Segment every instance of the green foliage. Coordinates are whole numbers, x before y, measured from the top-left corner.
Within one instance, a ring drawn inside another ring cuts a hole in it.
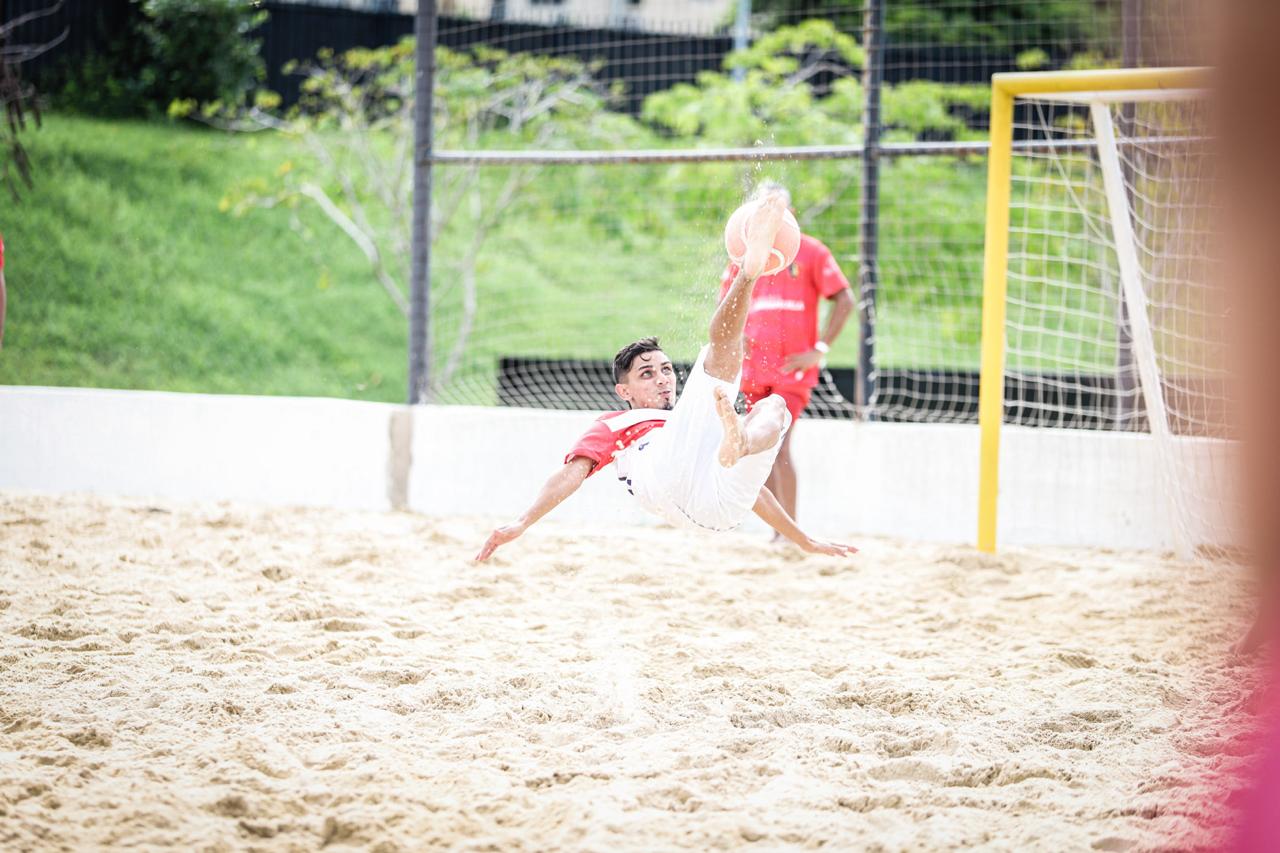
[[[290,158],[271,176],[242,180],[224,200],[223,209],[241,215],[253,208],[313,206],[367,257],[371,276],[401,312],[407,314],[413,192],[414,41],[408,38],[393,46],[336,53],[328,51],[293,70],[304,75],[300,104],[283,116],[236,110],[214,110],[213,117],[240,126],[247,121],[285,132],[310,156]],[[435,145],[441,148],[586,148],[639,146],[651,136],[628,116],[606,110],[616,93],[594,78],[595,67],[575,59],[510,53],[483,46],[462,52],[437,47],[437,73],[434,100]],[[532,207],[524,194],[541,170],[526,166],[495,170],[471,165],[435,170],[430,235],[437,248],[433,261],[439,282],[432,295],[442,306],[456,305],[460,316],[432,337],[438,349],[434,394],[460,376],[476,349],[469,333],[492,306],[480,300],[480,278],[489,241]]]
[[[1045,68],[1049,65],[1050,58],[1047,52],[1040,48],[1034,48],[1023,51],[1017,55],[1015,63],[1017,67],[1020,71],[1036,71]]]
[[[368,283],[363,257],[331,234],[327,221],[307,210],[245,222],[218,213],[217,201],[224,188],[244,175],[271,169],[294,151],[287,139],[271,134],[233,137],[190,126],[90,119],[52,113],[28,144],[40,172],[57,178],[37,181],[17,216],[3,217],[9,299],[3,359],[5,383],[259,394],[316,395],[403,401],[405,331],[401,318]]]
[[[864,60],[864,51],[852,36],[839,30],[830,19],[813,18],[798,23],[778,28],[759,37],[746,50],[731,52],[724,63],[727,68],[758,68],[780,77],[794,75],[804,67],[811,67],[822,61],[841,60],[850,68],[860,68]]]
[[[725,67],[745,72],[739,81],[726,71],[701,73],[696,85],[681,84],[646,98],[641,117],[674,138],[724,146],[834,144],[853,144],[861,140],[862,89],[857,74],[863,55],[861,47],[827,20],[812,20],[781,28],[757,41],[750,49],[729,54]],[[888,130],[886,139],[963,139],[975,136],[967,127],[966,117],[989,108],[989,87],[978,85],[947,85],[922,80],[882,88],[883,118]],[[824,91],[818,89],[817,80],[835,76]]]
[[[12,381],[402,399],[404,322],[379,285],[402,307],[407,286],[412,189],[413,42],[388,47],[323,54],[304,66],[303,102],[285,114],[269,96],[258,98],[257,111],[193,97],[171,100],[174,115],[198,114],[211,121],[261,121],[280,132],[231,136],[181,129],[60,119],[45,151],[61,185],[32,199],[33,214],[13,230],[16,278],[27,263],[57,279],[37,297],[14,301],[12,334],[23,343]],[[460,402],[492,399],[496,359],[507,354],[604,359],[623,340],[657,332],[687,356],[702,337],[724,259],[719,244],[722,216],[764,177],[789,185],[804,228],[828,244],[851,279],[857,270],[860,161],[851,159],[758,164],[562,167],[439,165],[434,171],[432,326],[434,398]],[[436,143],[440,149],[636,148],[857,143],[861,137],[860,48],[825,20],[780,29],[729,59],[725,70],[647,98],[640,121],[610,109],[618,90],[600,84],[590,63],[480,49],[437,52]],[[978,353],[984,164],[964,157],[883,160],[877,351],[881,366],[973,367]],[[989,107],[988,87],[915,82],[884,88],[883,109],[889,139],[973,138],[969,120]],[[846,333],[831,356],[835,365],[855,363],[857,334]],[[1046,231],[1065,231],[1072,223],[1046,222]],[[114,246],[120,229],[130,234],[129,246]]]
[[[294,137],[277,133],[229,135],[183,126],[78,119],[54,114],[30,143],[32,158],[58,181],[37,181],[19,216],[5,223],[11,303],[5,353],[6,381],[13,383],[327,396],[396,401],[404,398],[406,323],[372,281],[368,259],[311,204],[286,205],[246,218],[219,214],[218,196],[248,176],[258,192],[274,192],[288,174],[318,173],[319,163]],[[828,244],[851,279],[857,271],[857,161],[849,171],[824,172],[815,162],[772,163],[760,169],[731,165],[547,167],[497,220],[472,267],[474,314],[465,359],[436,399],[453,402],[494,400],[496,360],[503,355],[608,358],[622,341],[657,332],[679,356],[692,358],[704,333],[724,258],[719,244],[723,213],[759,177],[775,177],[790,186],[808,230]],[[893,159],[882,164],[880,285],[876,345],[881,367],[974,368],[978,360],[985,163],[981,158]],[[469,307],[464,272],[472,226],[464,216],[447,223],[435,242],[432,302],[434,365],[441,370],[458,340]],[[1061,259],[1089,257],[1057,236],[1023,272],[1025,280],[1090,281],[1085,263],[1064,272]],[[1038,234],[1079,234],[1079,218],[1048,208],[1035,213]],[[488,168],[468,196],[489,197],[511,178],[514,168]],[[832,352],[832,364],[847,366],[856,362],[857,334],[850,327]],[[1062,305],[1062,293],[1026,292],[1027,304]],[[1087,343],[1077,359],[1106,365],[1109,354]],[[1060,310],[1044,318],[1045,328],[1076,321]],[[439,166],[437,180],[467,173]],[[1111,340],[1113,332],[1089,330],[1090,339]],[[1073,286],[1072,299],[1100,300]]]
[[[966,46],[997,54],[1017,53],[1030,46],[1050,47],[1058,55],[1087,50],[1106,40],[1119,23],[1119,0],[1037,0],[1033,2],[1009,2],[1005,0],[886,0],[884,7],[885,34],[890,43],[900,45]],[[754,0],[753,9],[770,27],[817,15],[832,19],[845,32],[861,32],[864,0]]]
[[[112,42],[105,50],[87,57],[69,73],[57,100],[60,107],[95,115],[121,117],[133,116],[182,115],[194,104],[224,103],[239,104],[265,78],[265,67],[259,55],[261,42],[251,35],[265,20],[268,14],[260,9],[260,0],[133,0],[138,12],[126,36]]]
[[[1089,70],[1105,68],[1120,68],[1120,61],[1116,59],[1107,59],[1099,51],[1085,51],[1072,55],[1066,66],[1067,70]]]
[[[848,35],[838,32],[829,20],[811,20],[775,31],[756,42],[751,48],[728,55],[725,68],[743,71],[743,79],[735,80],[729,71],[700,73],[696,85],[681,84],[649,96],[643,104],[642,118],[675,138],[697,140],[709,144],[735,146],[759,144],[780,145],[856,143],[862,106],[861,88],[854,74],[863,59],[861,48]],[[824,71],[837,77],[826,98],[814,89],[814,78]]]
[[[950,85],[927,81],[912,81],[892,86],[885,86],[882,92],[882,120],[886,129],[883,137],[885,141],[942,140],[968,140],[984,138],[985,132],[970,130],[966,118],[974,113],[988,111],[990,104],[990,87],[982,85]]]
[[[155,115],[158,105],[151,100],[144,70],[150,60],[148,44],[139,37],[131,36],[111,41],[103,50],[90,53],[68,68],[62,86],[54,98],[57,108],[95,116],[119,118]]]
[[[920,0],[899,0],[886,3],[886,29],[891,39],[899,43],[939,45],[976,45],[995,52],[1012,52],[1025,45],[1055,46],[1066,52],[1082,49],[1103,39],[1117,20],[1118,3],[1107,0],[1039,0],[1033,3],[1012,3],[989,0],[985,2],[937,4]]]
[[[251,32],[266,21],[266,12],[259,10],[259,0],[142,0],[144,20],[139,32],[150,47],[151,60],[142,74],[153,103],[164,106],[176,98],[190,98],[202,103],[212,101],[239,102],[266,74],[259,52],[261,41],[251,38]]]

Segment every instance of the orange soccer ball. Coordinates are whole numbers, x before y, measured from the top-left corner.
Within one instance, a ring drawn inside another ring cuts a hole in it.
[[[770,275],[777,273],[788,267],[794,261],[800,246],[801,232],[797,221],[790,210],[785,210],[783,220],[776,235],[770,257],[763,274]],[[731,261],[740,264],[745,254],[747,233],[750,216],[761,205],[761,200],[755,199],[747,202],[734,211],[725,227],[725,246]]]

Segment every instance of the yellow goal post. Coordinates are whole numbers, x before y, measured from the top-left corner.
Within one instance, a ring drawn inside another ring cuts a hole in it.
[[[1052,104],[1043,110],[1056,116],[1046,122],[1049,128],[1064,121],[1059,104],[1078,104],[1082,123],[1090,122],[1090,130],[1073,140],[1077,150],[1086,151],[1096,175],[1098,207],[1110,212],[1112,230],[1105,234],[1116,269],[1116,297],[1129,313],[1141,405],[1145,408],[1146,424],[1155,439],[1170,430],[1161,399],[1161,380],[1155,374],[1151,329],[1146,328],[1146,310],[1140,310],[1144,274],[1138,269],[1122,166],[1117,157],[1117,145],[1110,110],[1118,104],[1173,101],[1179,98],[1200,97],[1208,87],[1209,71],[1203,67],[1158,68],[994,74],[992,79],[989,158],[986,209],[979,404],[980,458],[977,546],[984,552],[996,550],[1001,432],[1005,406],[1007,301],[1009,294],[1011,199],[1015,146],[1029,144],[1025,137],[1015,144],[1015,100],[1021,99]],[[1057,181],[1057,174],[1046,168],[1047,182]]]

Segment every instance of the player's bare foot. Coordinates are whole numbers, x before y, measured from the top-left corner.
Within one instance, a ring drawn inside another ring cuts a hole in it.
[[[716,387],[714,391],[715,402],[724,432],[717,459],[723,467],[731,467],[747,454],[748,445],[746,436],[737,414],[723,389]]]

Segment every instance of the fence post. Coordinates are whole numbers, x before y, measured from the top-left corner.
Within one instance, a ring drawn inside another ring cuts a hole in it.
[[[419,0],[415,26],[415,103],[412,258],[410,305],[408,402],[412,405],[426,402],[429,382],[429,336],[430,250],[431,246],[430,219],[432,183],[433,125],[432,121],[437,29],[436,0]]]
[[[877,373],[874,364],[875,313],[878,283],[879,146],[881,129],[880,106],[883,66],[882,0],[867,0],[864,10],[863,37],[864,62],[863,73],[864,98],[863,133],[864,147],[862,157],[863,173],[860,214],[859,305],[860,327],[860,346],[857,370],[857,405],[866,420],[875,420]]]
[[[1117,322],[1116,401],[1113,428],[1121,430],[1134,430],[1139,427],[1134,421],[1137,385],[1135,381],[1137,369],[1134,354],[1134,345],[1128,308],[1124,299],[1120,297]],[[1141,0],[1123,0],[1121,6],[1122,28],[1122,68],[1135,68],[1141,66]],[[1119,125],[1122,136],[1128,138],[1134,132],[1135,110],[1132,102],[1122,105]],[[1126,186],[1132,186],[1133,174],[1131,160],[1124,159],[1122,165]]]
[[[737,0],[735,21],[733,32],[733,51],[745,50],[749,45],[750,30],[749,26],[751,11],[751,0]],[[730,78],[741,83],[745,78],[745,68],[737,67],[732,70]]]

